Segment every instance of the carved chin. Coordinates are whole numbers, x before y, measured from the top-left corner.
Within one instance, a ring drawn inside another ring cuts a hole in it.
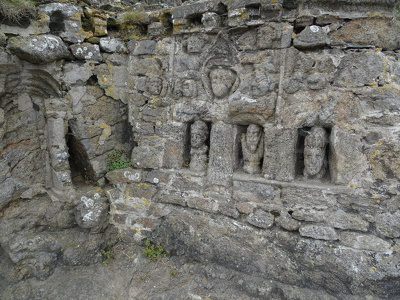
[[[213,85],[212,90],[215,96],[219,98],[221,98],[227,95],[229,91],[229,88],[227,86],[223,85]]]

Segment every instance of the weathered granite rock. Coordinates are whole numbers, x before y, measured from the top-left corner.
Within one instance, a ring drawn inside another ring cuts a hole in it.
[[[333,228],[325,226],[315,225],[304,225],[299,228],[299,232],[301,236],[310,237],[314,239],[327,240],[338,240],[339,238],[338,234],[336,232]]]
[[[246,218],[247,222],[257,227],[266,229],[272,227],[274,223],[274,216],[270,213],[259,209],[257,210],[256,210],[252,213]]]
[[[396,211],[396,212],[392,214],[390,213],[386,213],[378,214],[376,217],[376,229],[378,234],[384,237],[395,238],[396,238],[400,237],[400,211]]]
[[[340,234],[340,240],[343,245],[357,249],[364,250],[383,252],[389,252],[391,244],[386,241],[375,236],[371,235],[360,234],[352,232],[344,232]]]
[[[70,46],[72,53],[77,59],[82,60],[95,60],[99,61],[101,59],[100,50],[99,46],[88,43],[84,43],[80,44],[75,44]]]
[[[67,48],[63,41],[59,37],[52,35],[37,35],[39,36],[21,37],[14,37],[9,39],[7,48],[14,54],[18,56],[20,59],[28,61],[35,64],[44,64],[52,62],[58,60],[70,57],[70,53]]]
[[[105,52],[114,53],[125,53],[129,50],[128,49],[125,45],[125,43],[121,39],[101,38],[99,43],[100,45],[100,49]]]
[[[328,41],[328,39],[327,28],[318,26],[316,25],[310,25],[312,26],[308,26],[295,37],[293,41],[294,46],[300,49],[305,49],[321,47],[327,45]]]
[[[355,45],[359,47],[375,46],[384,50],[395,50],[400,48],[400,41],[398,37],[398,32],[400,32],[400,26],[393,21],[388,19],[375,17],[377,18],[367,18],[353,19],[338,30],[331,33],[331,36],[345,42],[350,46]]]
[[[106,198],[103,191],[100,189],[96,189],[98,190],[89,191],[85,196],[81,196],[76,207],[75,215],[75,219],[77,223],[81,228],[90,229],[90,231],[94,233],[98,233],[104,230],[108,225],[108,214],[109,206]]]

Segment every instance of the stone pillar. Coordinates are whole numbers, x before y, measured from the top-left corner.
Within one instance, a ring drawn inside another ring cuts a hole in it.
[[[280,128],[270,124],[264,127],[264,154],[263,173],[265,178],[280,181],[293,181],[295,178],[296,154],[297,136],[297,129],[289,128]]]
[[[235,156],[235,150],[239,141],[237,137],[235,126],[221,122],[219,122],[212,125],[210,137],[210,149],[209,156],[208,173],[207,175],[209,184],[214,185],[228,186],[232,185],[232,180],[234,168]]]

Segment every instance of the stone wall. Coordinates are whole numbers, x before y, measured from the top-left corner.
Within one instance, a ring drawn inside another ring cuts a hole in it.
[[[46,196],[45,200],[72,206],[76,220],[59,227],[58,231],[72,227],[87,234],[103,231],[108,222],[104,214],[110,204],[110,222],[124,237],[138,239],[149,236],[165,245],[170,252],[202,261],[212,261],[237,270],[296,286],[328,291],[342,299],[357,295],[378,299],[398,295],[400,218],[399,195],[400,136],[399,121],[400,30],[396,1],[237,1],[142,4],[144,11],[139,19],[126,21],[127,8],[94,1],[91,7],[60,3],[43,4],[38,7],[38,19],[25,29],[1,24],[0,81],[0,134],[1,138],[0,207],[4,220],[12,222],[13,203]],[[131,160],[131,167],[108,172],[107,159],[114,150]],[[1,247],[12,256],[16,250],[2,232]],[[68,246],[63,245],[46,253],[68,253]],[[93,184],[101,186],[99,190],[88,188]]]

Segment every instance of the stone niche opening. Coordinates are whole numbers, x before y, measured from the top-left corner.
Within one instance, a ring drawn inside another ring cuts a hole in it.
[[[260,18],[261,4],[259,3],[253,3],[255,4],[250,4],[245,6],[247,12],[249,16],[250,20],[256,20]]]
[[[210,141],[211,123],[199,120],[194,122],[190,123],[187,129],[187,137],[185,141],[183,163],[183,167],[189,168],[193,171],[205,171],[207,168],[209,157],[210,145]]]
[[[66,137],[66,141],[68,149],[69,159],[68,157],[71,174],[72,181],[75,186],[80,185],[96,182],[96,177],[95,172],[91,164],[87,153],[82,143],[74,136],[72,128],[74,126],[69,126],[68,131]]]
[[[65,18],[62,12],[58,10],[51,14],[50,19],[49,25],[50,33],[56,35],[57,35],[65,31],[65,25],[64,20]]]
[[[202,25],[202,14],[200,13],[196,13],[198,14],[193,14],[188,16],[187,18],[190,24],[190,26],[194,26],[193,27]]]
[[[316,126],[312,127],[304,127],[298,129],[298,136],[296,150],[296,163],[295,167],[296,177],[299,179],[319,179],[323,181],[330,181],[329,168],[329,149],[331,128],[325,127]]]

